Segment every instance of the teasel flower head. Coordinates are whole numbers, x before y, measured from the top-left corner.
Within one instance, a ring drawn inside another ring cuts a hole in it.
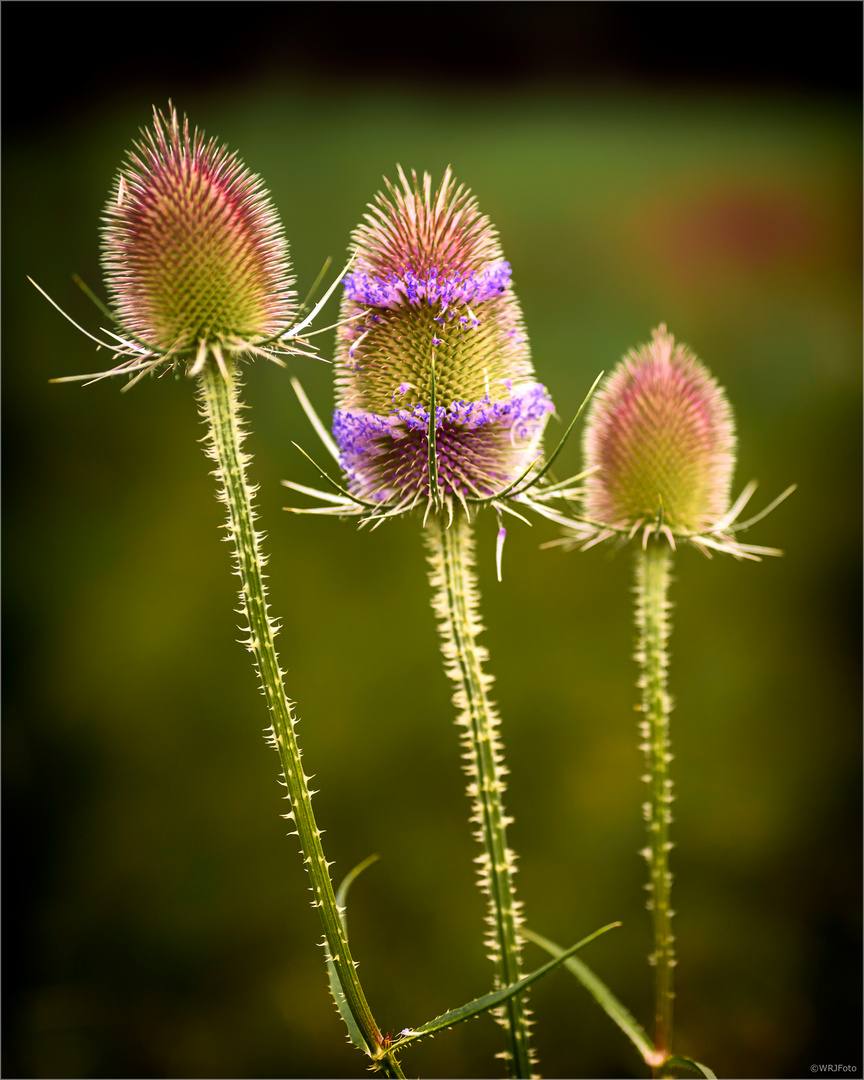
[[[99,305],[114,325],[106,340],[93,338],[115,354],[116,366],[89,379],[121,374],[140,376],[161,367],[181,365],[194,376],[211,357],[224,372],[227,357],[262,355],[279,363],[281,353],[305,351],[292,346],[301,328],[290,324],[298,312],[287,244],[280,221],[261,179],[249,172],[237,156],[213,139],[207,140],[169,105],[167,114],[154,109],[152,127],[143,131],[117,176],[103,215],[102,258],[111,310]]]
[[[456,186],[449,167],[435,192],[428,173],[420,180],[399,170],[399,186],[388,182],[353,235],[354,265],[344,282],[336,359],[336,398],[333,432],[350,493],[359,513],[392,514],[420,506],[453,512],[453,505],[495,501],[516,492],[516,482],[526,478],[538,456],[544,426],[553,406],[546,389],[535,380],[521,309],[512,290],[510,265],[504,258],[496,233],[465,186]]]
[[[653,535],[664,539],[674,549],[678,541],[687,541],[708,555],[711,548],[742,558],[758,559],[760,555],[781,554],[778,550],[737,543],[734,535],[767,514],[794,489],[790,489],[758,516],[740,524],[737,518],[757,487],[752,482],[732,506],[730,492],[735,464],[736,437],[732,411],[725,392],[702,363],[661,326],[653,332],[652,342],[628,353],[596,393],[586,421],[583,440],[585,476],[581,493],[581,515],[567,523],[568,536],[559,543],[589,547],[613,537],[623,543],[639,534],[644,546]]]

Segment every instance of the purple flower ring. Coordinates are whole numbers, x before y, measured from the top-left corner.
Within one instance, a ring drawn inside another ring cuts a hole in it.
[[[436,406],[434,423],[438,481],[441,495],[464,499],[488,498],[505,489],[530,463],[547,417],[554,407],[544,387],[536,382],[505,400],[455,401],[448,407]],[[352,409],[335,411],[333,429],[351,492],[366,500],[383,502],[424,501],[430,496],[428,467],[430,412],[419,403],[393,411],[385,416]]]

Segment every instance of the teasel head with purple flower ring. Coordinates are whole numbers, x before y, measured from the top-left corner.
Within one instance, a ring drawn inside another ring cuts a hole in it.
[[[292,326],[298,312],[287,242],[279,219],[261,179],[247,170],[236,154],[199,132],[170,105],[167,114],[154,109],[152,127],[143,132],[118,174],[103,215],[102,258],[111,308],[96,302],[113,323],[106,340],[88,334],[119,361],[113,368],[94,376],[77,376],[57,382],[126,374],[138,378],[157,369],[184,365],[190,375],[197,375],[210,357],[225,374],[227,358],[262,356],[282,364],[280,354],[303,352],[311,356],[309,343],[298,337],[312,317]]]
[[[535,378],[520,307],[512,289],[510,264],[505,260],[496,233],[468,190],[454,181],[449,167],[435,192],[429,174],[408,179],[400,167],[398,186],[387,181],[352,237],[353,267],[345,277],[336,351],[336,401],[331,448],[347,476],[347,490],[331,513],[354,513],[375,521],[417,508],[453,514],[455,508],[491,502],[500,512],[509,500],[520,498],[538,480],[541,438],[553,405],[545,388]]]
[[[688,542],[708,556],[713,549],[746,559],[783,554],[776,549],[738,543],[734,535],[763,518],[794,490],[792,486],[758,515],[741,523],[737,519],[756,488],[755,481],[747,485],[739,498],[730,506],[730,492],[735,463],[736,440],[733,414],[724,390],[687,346],[677,345],[663,324],[653,332],[652,342],[628,353],[596,393],[585,424],[583,442],[585,473],[580,498],[582,513],[574,518],[558,517],[568,528],[568,536],[552,544],[588,548],[611,538],[623,544],[639,534],[644,547],[652,536],[664,539],[674,550],[677,542]]]

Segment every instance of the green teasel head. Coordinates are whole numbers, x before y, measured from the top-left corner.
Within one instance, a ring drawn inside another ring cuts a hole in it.
[[[398,186],[387,181],[352,237],[354,264],[345,280],[338,335],[334,433],[352,493],[376,504],[405,508],[418,503],[489,500],[512,484],[536,455],[545,422],[553,407],[544,387],[535,381],[521,310],[512,289],[510,264],[504,259],[497,235],[466,187],[456,185],[449,167],[435,192],[429,174],[409,180],[400,168]]]
[[[585,516],[629,530],[660,519],[673,534],[700,533],[722,518],[728,509],[731,483],[735,465],[736,438],[732,411],[725,392],[687,346],[678,345],[663,325],[653,332],[652,342],[628,353],[594,397],[585,426],[583,440],[585,468],[593,470],[586,480],[583,507]]]
[[[581,496],[581,514],[574,519],[558,518],[567,525],[568,535],[560,543],[587,548],[610,538],[623,542],[640,535],[643,545],[654,537],[666,540],[673,549],[678,541],[690,543],[707,555],[711,549],[728,552],[739,558],[758,559],[760,555],[781,554],[776,549],[740,544],[734,536],[766,515],[794,489],[788,489],[763,512],[742,524],[736,519],[756,489],[755,482],[748,485],[733,505],[729,497],[736,460],[736,437],[733,413],[724,389],[689,348],[676,342],[663,324],[653,331],[651,342],[629,352],[596,393],[587,416],[583,439],[585,475]]]

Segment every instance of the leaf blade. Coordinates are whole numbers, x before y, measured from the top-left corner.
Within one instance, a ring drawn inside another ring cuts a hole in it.
[[[707,1066],[692,1059],[679,1055],[674,1055],[663,1061],[663,1066],[677,1066],[691,1069],[707,1080],[717,1080],[716,1074]]]
[[[550,961],[512,985],[493,992],[439,1016],[416,1029],[406,1029],[402,1036],[394,1041],[392,1047],[394,1051],[422,1038],[455,1025],[498,1006],[558,967],[579,950],[606,932],[621,925],[618,921],[601,928],[566,950],[562,950],[561,955]]]
[[[335,965],[332,960],[328,958],[327,965],[331,993],[341,1016],[347,1027],[352,1043],[365,1053],[371,1056],[372,1051],[355,1020],[347,1003]],[[335,897],[341,920],[347,938],[347,922],[345,909],[348,891],[355,880],[364,870],[379,858],[378,854],[373,854],[352,869],[343,879],[336,892]]]
[[[648,1065],[657,1065],[657,1055],[654,1046],[647,1033],[626,1008],[594,973],[581,961],[573,957],[563,961],[566,967],[589,992],[609,1016],[632,1042]],[[520,931],[525,938],[532,941],[552,955],[561,958],[565,951],[559,946],[538,934],[523,927]]]

